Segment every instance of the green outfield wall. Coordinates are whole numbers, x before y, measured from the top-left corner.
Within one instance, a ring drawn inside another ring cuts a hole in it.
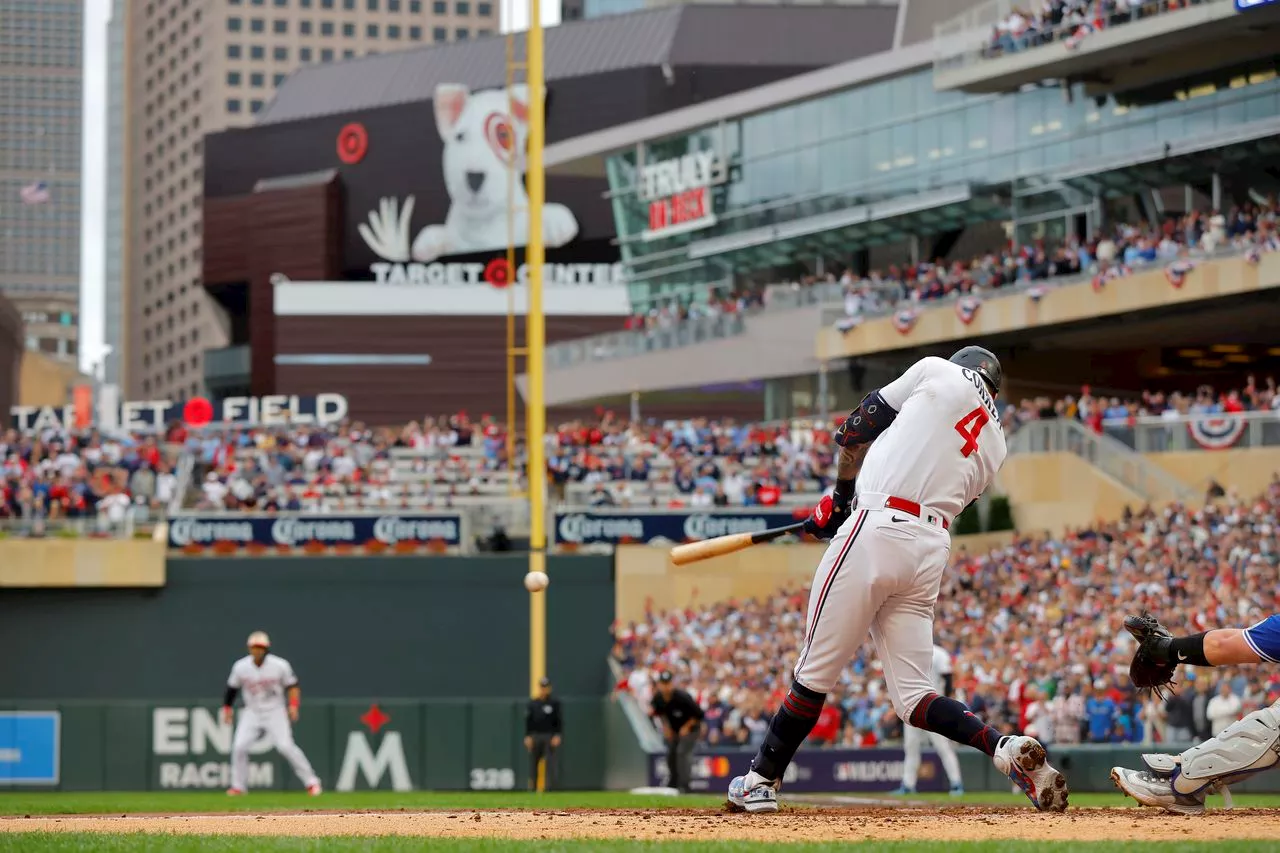
[[[150,589],[0,589],[0,692],[0,703],[17,699],[127,701],[219,695],[233,661],[242,654],[248,633],[260,629],[270,632],[275,651],[292,662],[306,697],[340,697],[508,699],[528,694],[528,593],[522,585],[528,555],[471,557],[170,558],[164,587]],[[547,631],[548,672],[562,696],[605,696],[610,685],[605,659],[614,610],[612,557],[608,556],[556,556],[548,558]]]
[[[0,789],[111,790],[219,789],[228,787],[232,726],[219,720],[219,698],[173,700],[154,703],[0,702],[0,744],[17,762],[0,762]],[[527,787],[528,759],[522,745],[524,700],[413,700],[372,698],[340,701],[305,701],[293,734],[330,790],[389,789],[511,790]],[[606,772],[606,698],[564,698],[563,704],[565,738],[555,768],[554,786],[581,790],[604,788]],[[301,789],[290,768],[264,740],[251,749],[250,786],[268,789]]]

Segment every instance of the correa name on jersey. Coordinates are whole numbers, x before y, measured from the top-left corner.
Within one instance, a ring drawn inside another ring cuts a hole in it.
[[[558,541],[575,544],[619,544],[624,540],[645,543],[661,539],[676,542],[692,539],[705,539],[734,533],[751,532],[788,524],[796,520],[790,512],[730,510],[715,512],[558,513],[555,526]]]
[[[962,373],[968,381],[970,381],[978,392],[984,406],[991,418],[996,424],[1000,424],[1000,414],[984,378],[979,374],[967,368],[962,368]]]
[[[391,545],[401,541],[442,541],[448,545],[459,545],[462,539],[462,518],[457,515],[414,515],[310,516],[290,514],[275,516],[212,517],[179,515],[171,519],[169,525],[169,545],[174,548],[221,543],[274,545],[296,547],[313,541],[323,544],[362,544],[371,540]]]

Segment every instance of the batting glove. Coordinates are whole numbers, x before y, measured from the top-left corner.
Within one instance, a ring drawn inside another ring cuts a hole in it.
[[[828,540],[834,537],[843,522],[849,515],[849,505],[842,506],[836,503],[830,494],[822,497],[806,520],[803,528],[806,533],[820,540]]]

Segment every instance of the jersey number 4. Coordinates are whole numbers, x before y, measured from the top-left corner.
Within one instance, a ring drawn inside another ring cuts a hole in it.
[[[954,428],[965,440],[961,450],[962,455],[967,458],[978,449],[977,438],[981,431],[989,422],[989,416],[983,407],[977,407],[957,422]]]

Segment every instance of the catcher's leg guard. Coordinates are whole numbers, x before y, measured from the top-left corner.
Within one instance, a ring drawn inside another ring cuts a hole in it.
[[[1226,728],[1222,733],[1182,753],[1179,757],[1179,766],[1172,774],[1173,789],[1182,794],[1194,794],[1207,789],[1222,787],[1267,769],[1280,762],[1280,702],[1267,708],[1253,712]]]

